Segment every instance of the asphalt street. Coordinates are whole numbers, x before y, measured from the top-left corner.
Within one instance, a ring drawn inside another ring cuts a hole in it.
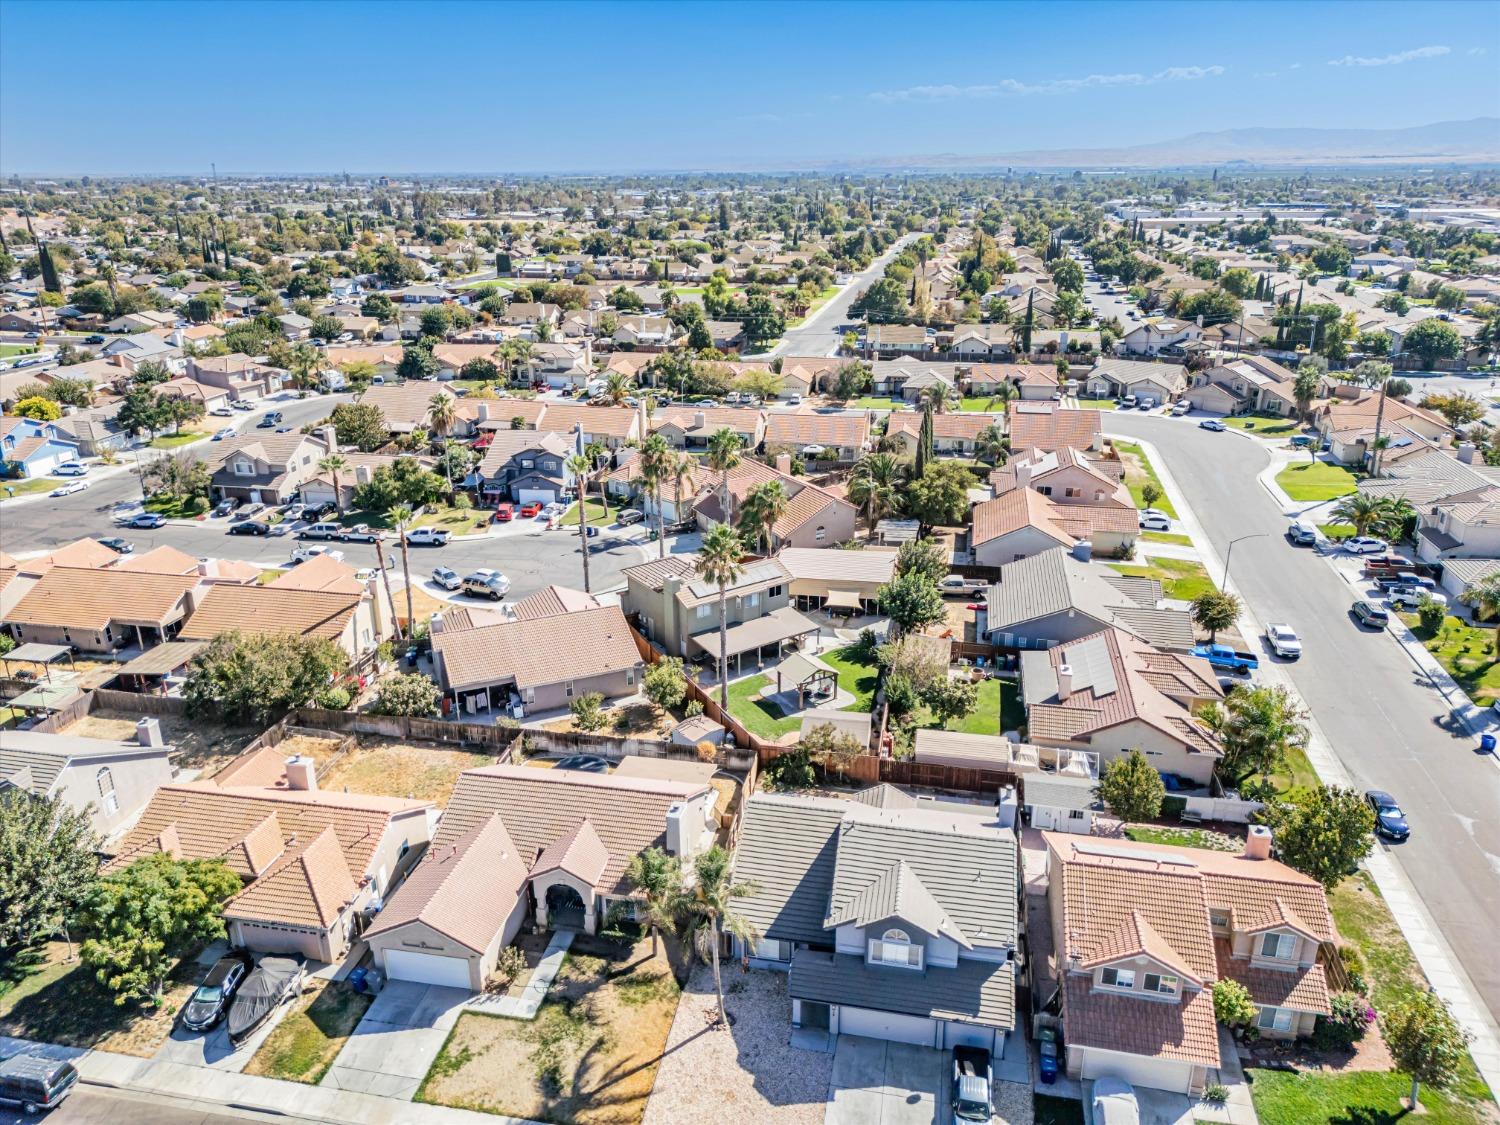
[[[1407,842],[1388,846],[1423,900],[1492,1014],[1500,1016],[1500,965],[1494,957],[1495,934],[1500,933],[1500,768],[1476,750],[1475,739],[1453,724],[1439,696],[1390,635],[1361,629],[1348,613],[1355,594],[1322,556],[1290,545],[1284,535],[1289,519],[1256,478],[1270,460],[1260,444],[1229,434],[1199,430],[1190,420],[1117,413],[1106,418],[1106,431],[1144,438],[1155,444],[1221,558],[1234,540],[1232,580],[1260,623],[1289,623],[1302,639],[1304,654],[1299,662],[1283,665],[1335,752],[1360,787],[1391,791],[1405,809],[1414,831]],[[1261,660],[1274,660],[1261,639],[1256,640]]]
[[[885,266],[906,245],[917,238],[917,234],[910,234],[900,239],[862,271],[831,300],[807,319],[801,326],[788,330],[778,345],[765,356],[831,356],[835,354],[844,334],[840,327],[852,321],[849,310],[861,293],[873,282],[883,276]]]
[[[248,1121],[273,1121],[290,1123],[300,1120],[283,1114],[239,1113],[225,1107],[208,1107],[195,1102],[96,1086],[79,1086],[59,1107],[41,1119],[26,1116],[15,1110],[0,1108],[0,1125],[26,1125],[42,1119],[50,1125],[241,1125]]]

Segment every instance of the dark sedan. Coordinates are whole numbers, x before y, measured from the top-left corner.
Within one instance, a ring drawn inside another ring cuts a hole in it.
[[[241,535],[264,536],[268,534],[270,529],[266,523],[249,520],[229,526],[228,535]]]
[[[1375,830],[1380,836],[1397,841],[1404,841],[1409,837],[1410,829],[1403,810],[1390,794],[1379,790],[1369,790],[1365,795],[1375,817]]]
[[[190,1031],[201,1032],[209,1030],[218,1024],[228,1011],[235,994],[254,966],[253,960],[246,951],[233,951],[216,962],[182,1010],[180,1019],[183,1026]]]
[[[119,554],[130,554],[134,549],[133,544],[123,538],[111,536],[100,539],[99,542],[104,546],[114,551]]]

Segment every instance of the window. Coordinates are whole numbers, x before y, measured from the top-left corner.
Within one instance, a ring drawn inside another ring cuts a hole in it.
[[[1068,819],[1073,820],[1082,820],[1085,818],[1085,814],[1084,810],[1073,809],[1068,811]]]
[[[234,463],[234,474],[244,476],[253,475],[253,464],[242,460]]]
[[[1290,1010],[1267,1006],[1262,1008],[1256,1024],[1259,1028],[1269,1030],[1286,1031],[1291,1029],[1293,1014]]]
[[[1101,977],[1101,983],[1108,987],[1124,989],[1135,989],[1135,971],[1130,969],[1120,969],[1112,967],[1107,967],[1102,970]]]
[[[911,942],[908,933],[898,929],[890,929],[885,932],[880,939],[869,941],[869,960],[880,964],[918,969],[922,967],[922,947]]]
[[[1228,929],[1230,922],[1229,914],[1226,911],[1214,910],[1210,910],[1210,917],[1211,926],[1216,929]]]
[[[815,540],[821,542],[826,538],[826,529],[823,525],[816,528],[815,535]]]
[[[627,685],[635,685],[636,673],[634,668],[626,670],[626,679]]]
[[[1037,486],[1036,491],[1041,495],[1050,497],[1052,494],[1052,490],[1051,486]]]
[[[713,607],[711,603],[703,603],[698,606],[696,610],[696,616],[700,619],[708,618],[713,611]]]
[[[523,468],[528,469],[533,468],[535,463],[533,459],[522,459],[521,464]]]
[[[571,699],[574,695],[574,683],[570,681],[565,684],[565,697]]]
[[[1262,938],[1261,956],[1268,958],[1282,960],[1289,960],[1293,956],[1296,940],[1293,935],[1282,933],[1268,933]]]
[[[774,599],[783,595],[784,589],[781,585],[775,585],[768,588],[765,593],[768,599]]]
[[[752,593],[744,596],[743,601],[744,608],[754,608],[758,606],[760,601],[760,593]]]
[[[103,811],[108,815],[113,815],[118,812],[119,806],[111,771],[108,767],[103,767],[96,773],[96,784],[100,794]]]
[[[1178,991],[1178,978],[1174,976],[1147,973],[1144,978],[1143,986],[1146,991],[1169,996],[1175,996]]]
[[[1082,489],[1074,486],[1069,486],[1065,488],[1064,493],[1065,497],[1074,498],[1082,496]]]

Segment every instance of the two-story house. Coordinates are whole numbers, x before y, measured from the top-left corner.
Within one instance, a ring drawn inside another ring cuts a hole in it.
[[[1202,335],[1202,329],[1197,323],[1174,318],[1152,318],[1134,328],[1121,339],[1117,347],[1123,354],[1155,355],[1180,353],[1184,346],[1199,340]]]
[[[236,353],[231,355],[192,358],[188,362],[187,371],[196,382],[226,390],[232,399],[238,401],[255,401],[275,394],[292,381],[290,373],[280,368],[261,363],[246,355]]]
[[[215,446],[219,464],[211,479],[211,486],[218,499],[234,499],[254,503],[281,504],[293,498],[304,483],[318,474],[318,462],[338,449],[332,426],[325,426],[315,434],[250,432]]]
[[[1295,373],[1266,357],[1247,355],[1193,374],[1185,397],[1196,408],[1230,414],[1256,412],[1290,416],[1298,409],[1294,393]]]
[[[54,798],[73,810],[87,812],[91,829],[107,841],[131,823],[159,786],[171,783],[175,771],[169,757],[174,749],[163,742],[158,720],[143,719],[135,738],[127,741],[6,729],[0,736],[0,793],[13,788],[41,797]]]
[[[1253,825],[1243,853],[1234,854],[1124,840],[1100,840],[1046,832],[1052,980],[1039,973],[1034,986],[1040,1011],[1061,1019],[1068,1076],[1085,1081],[1111,1075],[1140,1086],[1197,1094],[1221,1064],[1221,1032],[1214,1019],[1212,986],[1219,979],[1234,979],[1245,985],[1258,1009],[1255,1025],[1263,1037],[1288,1039],[1311,1034],[1317,1016],[1330,1011],[1324,960],[1336,954],[1337,935],[1322,886],[1315,880],[1271,858],[1271,832]]]
[[[992,471],[989,478],[990,485],[997,497],[1018,488],[1029,488],[1061,505],[1104,505],[1135,510],[1134,502],[1123,482],[1125,465],[1118,459],[1086,455],[1082,450],[1064,445],[1050,451],[1013,446],[1013,453],[1007,464]]]
[[[946,810],[885,785],[847,799],[758,793],[746,803],[734,869],[735,878],[756,888],[732,904],[754,927],[759,940],[739,950],[754,967],[789,972],[790,1025],[812,1032],[863,1036],[939,1048],[973,1044],[1002,1056],[1014,1027],[1019,876],[1018,850],[1014,832],[989,811]]]
[[[0,463],[4,469],[4,475],[25,479],[46,477],[63,463],[77,459],[80,452],[78,444],[64,436],[58,423],[10,415],[0,416]]]
[[[574,476],[568,465],[568,458],[581,451],[576,439],[571,442],[562,434],[529,430],[495,430],[478,470],[482,491],[487,498],[504,498],[520,503],[536,502],[549,503],[558,501],[574,487]]]

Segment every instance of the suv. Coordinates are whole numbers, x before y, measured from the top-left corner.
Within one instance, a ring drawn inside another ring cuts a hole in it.
[[[297,533],[297,537],[301,539],[334,539],[340,537],[344,530],[340,524],[332,522],[318,522],[310,525]]]
[[[57,1106],[71,1094],[79,1079],[79,1075],[75,1067],[67,1061],[23,1053],[15,1055],[0,1062],[0,1105],[19,1106],[27,1115],[34,1115]]]
[[[1297,520],[1288,526],[1286,536],[1293,545],[1308,546],[1315,545],[1318,540],[1318,531],[1314,525],[1304,520]]]
[[[257,428],[272,428],[281,424],[283,420],[283,415],[276,410],[265,415],[257,424]]]
[[[497,602],[508,593],[511,584],[508,578],[494,570],[481,570],[464,577],[462,585],[462,593],[469,596],[488,598]]]
[[[431,573],[431,579],[434,584],[447,591],[455,591],[462,587],[463,581],[455,570],[447,567],[437,567]]]
[[[1365,600],[1359,600],[1352,605],[1352,613],[1361,625],[1368,626],[1379,629],[1384,629],[1390,620],[1386,611]]]

